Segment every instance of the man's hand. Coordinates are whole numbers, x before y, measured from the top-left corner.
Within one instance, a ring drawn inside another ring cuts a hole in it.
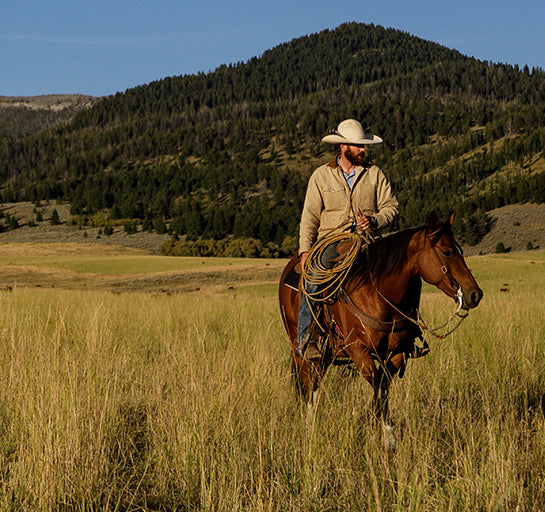
[[[356,225],[358,229],[365,230],[371,229],[376,227],[376,220],[374,217],[363,215],[365,214],[360,214],[356,213]]]
[[[305,262],[308,255],[308,252],[302,252],[300,256],[300,260],[301,272],[303,271]]]

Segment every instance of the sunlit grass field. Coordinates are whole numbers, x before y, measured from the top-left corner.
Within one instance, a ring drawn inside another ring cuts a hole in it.
[[[176,257],[141,254],[137,252],[105,255],[87,254],[83,250],[81,254],[72,254],[65,256],[57,254],[35,255],[4,255],[0,253],[0,266],[27,266],[32,265],[45,268],[58,268],[72,271],[78,273],[97,273],[105,275],[142,274],[153,272],[186,271],[213,268],[240,268],[248,265],[248,260],[244,258],[209,258],[187,257]]]
[[[299,402],[292,386],[289,346],[279,315],[275,282],[229,286],[224,293],[201,291],[168,295],[18,287],[0,292],[0,510],[351,511],[530,511],[545,510],[545,253],[541,252],[472,257],[467,260],[485,294],[482,303],[447,340],[429,338],[432,354],[410,363],[404,377],[395,381],[391,395],[392,416],[400,442],[396,452],[386,452],[371,414],[371,387],[353,372],[333,367],[323,382],[314,416]],[[53,257],[59,267],[98,273],[174,271],[186,264],[202,268],[201,260],[154,257],[119,256],[97,257]],[[456,306],[437,290],[425,286],[421,313],[430,327],[445,322]],[[28,265],[52,265],[36,256]],[[212,259],[203,265],[221,266],[229,262]]]

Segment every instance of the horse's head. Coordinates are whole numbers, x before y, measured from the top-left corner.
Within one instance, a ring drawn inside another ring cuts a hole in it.
[[[453,213],[448,222],[440,223],[435,213],[430,216],[428,224],[425,229],[425,245],[419,250],[418,261],[419,273],[425,281],[436,286],[446,294],[457,301],[461,300],[462,307],[467,310],[476,307],[482,298],[483,294],[467,266],[461,248],[454,238],[452,231],[452,226],[454,219]]]

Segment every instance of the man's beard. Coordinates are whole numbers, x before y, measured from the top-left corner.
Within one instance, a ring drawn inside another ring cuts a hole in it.
[[[357,166],[364,166],[367,162],[365,153],[355,154],[350,147],[347,147],[345,151],[345,156],[350,163]]]

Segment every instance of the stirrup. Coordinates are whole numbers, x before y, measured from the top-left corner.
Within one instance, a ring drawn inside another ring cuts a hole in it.
[[[298,357],[305,360],[315,360],[321,358],[321,353],[319,350],[315,341],[310,339],[310,335],[307,334],[296,347],[295,352]]]
[[[318,347],[316,342],[312,340],[310,340],[307,344],[303,351],[303,356],[305,360],[309,360],[311,361],[320,359],[322,355]]]

